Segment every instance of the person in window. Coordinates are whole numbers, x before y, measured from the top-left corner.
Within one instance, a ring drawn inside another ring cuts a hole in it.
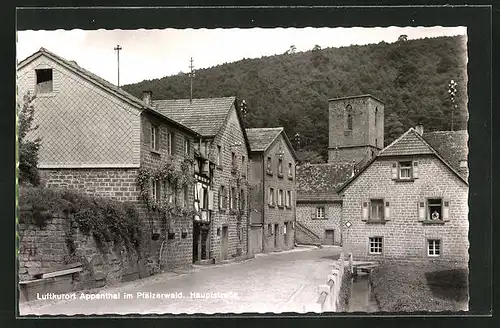
[[[436,210],[435,209],[431,216],[431,219],[434,220],[438,220],[440,215],[439,216],[439,212]]]

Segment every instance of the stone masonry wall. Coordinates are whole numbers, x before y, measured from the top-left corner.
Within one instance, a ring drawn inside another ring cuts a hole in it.
[[[19,238],[20,242],[19,255],[19,281],[32,280],[34,275],[44,270],[53,271],[59,269],[61,265],[79,262],[83,265],[83,271],[78,274],[78,278],[73,285],[73,290],[113,285],[123,282],[146,277],[156,272],[155,263],[147,258],[147,254],[141,250],[138,254],[135,250],[129,250],[122,244],[115,245],[111,242],[105,244],[103,248],[98,248],[93,237],[84,235],[74,227],[70,228],[70,220],[67,216],[59,215],[50,219],[45,227],[41,228],[33,224],[19,223]],[[73,233],[75,252],[71,257],[66,236],[71,228]],[[21,216],[28,215],[26,211],[21,211]]]
[[[341,214],[342,216],[341,202],[327,203],[305,203],[301,202],[297,204],[297,221],[302,224],[317,235],[321,239],[318,241],[322,244],[331,244],[331,240],[326,240],[326,230],[334,229],[334,243],[337,245],[341,245],[342,241],[341,230]],[[325,219],[320,219],[316,218],[316,210],[318,206],[325,206]]]
[[[181,163],[186,159],[194,159],[194,146],[197,141],[193,136],[175,126],[168,124],[156,117],[149,114],[143,113],[141,120],[141,167],[147,169],[159,169],[167,163],[172,163],[177,170],[180,170]],[[154,248],[158,250],[158,260],[160,256],[159,252],[162,248],[161,261],[162,268],[171,269],[175,267],[188,266],[192,264],[193,248],[193,217],[171,216],[166,224],[161,223],[165,221],[158,214],[147,212],[144,207],[141,213],[145,220],[151,224],[152,229],[160,234],[159,238],[151,242]],[[150,137],[151,123],[158,127],[160,136],[159,147],[159,151],[151,150]],[[186,203],[191,210],[194,206],[194,185],[188,186],[188,198]],[[177,200],[177,204],[184,204],[183,190],[177,190],[176,196]],[[168,133],[173,133],[172,155],[169,154],[169,149],[167,139]],[[190,149],[189,154],[185,154],[184,147],[184,140],[186,137],[190,143]],[[191,164],[189,176],[194,176],[194,166]],[[172,239],[168,239],[168,232],[175,234]]]
[[[210,239],[210,256],[217,261],[221,261],[221,248],[222,230],[223,226],[228,226],[228,259],[247,254],[248,214],[249,202],[247,173],[248,175],[248,161],[249,157],[243,133],[243,128],[240,124],[234,106],[233,106],[224,125],[212,142],[210,149],[211,158],[216,158],[212,155],[217,152],[217,145],[221,145],[222,155],[222,166],[215,167],[212,188],[214,195],[214,209],[212,212],[212,217]],[[236,188],[238,179],[242,179],[243,183],[241,183],[239,188],[244,190],[245,199],[245,210],[240,222],[238,222],[237,215],[228,209],[224,210],[220,210],[218,206],[219,194],[220,185],[224,185],[228,193],[232,186]],[[236,156],[236,171],[232,174],[232,151]],[[242,156],[245,156],[245,165],[242,164]]]
[[[264,233],[263,237],[264,241],[264,252],[288,250],[294,248],[295,232],[292,227],[295,220],[295,201],[296,197],[295,182],[295,166],[296,164],[291,152],[281,134],[268,149],[264,155],[264,170],[266,171],[260,179],[264,179],[264,203]],[[290,190],[291,194],[290,206],[278,206],[279,190],[283,190],[283,203],[286,199],[286,192]],[[282,163],[282,176],[278,175],[279,156],[275,155],[283,150]],[[269,205],[269,188],[274,188],[275,205]],[[273,226],[278,225],[279,229],[270,235],[269,225]],[[271,158],[270,168],[272,172],[267,172],[268,164],[267,165],[268,158]],[[289,175],[289,164],[292,164],[290,177]],[[286,234],[284,233],[285,229],[286,222]]]
[[[343,225],[344,251],[353,253],[355,259],[384,260],[394,259],[399,260],[450,261],[468,262],[468,186],[434,156],[421,156],[412,160],[418,160],[419,172],[419,177],[413,181],[396,181],[391,179],[391,165],[399,158],[389,159],[378,159],[344,190],[342,217],[343,222],[350,221],[353,225],[348,229]],[[442,224],[426,224],[418,220],[418,202],[423,202],[430,197],[442,198],[449,200],[449,221]],[[362,221],[362,202],[368,202],[372,198],[382,198],[385,202],[389,202],[390,212],[389,220],[384,223],[371,223]],[[383,237],[382,255],[368,255],[368,237]],[[427,252],[427,239],[441,239],[441,255],[437,257],[428,257]]]

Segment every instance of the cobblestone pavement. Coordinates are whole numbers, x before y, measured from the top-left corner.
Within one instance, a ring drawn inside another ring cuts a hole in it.
[[[20,314],[48,315],[103,314],[160,314],[229,313],[304,312],[304,304],[317,301],[317,286],[326,282],[327,275],[331,272],[333,260],[337,258],[341,251],[339,247],[318,248],[302,248],[303,251],[294,250],[286,252],[259,255],[254,259],[214,266],[197,267],[185,273],[167,273],[105,289],[76,292],[76,300],[60,301],[43,300],[20,304]],[[91,300],[79,299],[82,294],[88,297],[97,294],[120,295],[120,299],[107,299]],[[151,294],[165,294],[160,298],[146,298]],[[125,299],[125,294],[131,294],[131,299]]]

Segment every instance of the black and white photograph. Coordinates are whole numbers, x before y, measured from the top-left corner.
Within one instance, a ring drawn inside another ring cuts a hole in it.
[[[467,26],[409,26],[357,27],[210,28],[17,30],[17,123],[19,158],[18,277],[19,315],[234,314],[430,312],[469,310],[469,259],[468,34]]]

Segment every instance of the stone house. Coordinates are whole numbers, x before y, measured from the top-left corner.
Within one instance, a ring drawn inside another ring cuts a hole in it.
[[[297,167],[297,209],[296,239],[298,244],[318,244],[341,245],[342,241],[341,230],[342,199],[337,193],[336,189],[340,187],[346,180],[353,176],[353,165],[344,163],[329,163],[312,165],[307,163]]]
[[[250,146],[249,179],[249,184],[251,188],[250,205],[250,235],[249,254],[265,252],[287,250],[294,247],[295,233],[295,203],[296,195],[295,191],[296,175],[296,154],[283,128],[278,126],[277,128],[252,128],[246,130]]]
[[[342,197],[343,245],[347,252],[352,252],[356,259],[379,260],[401,260],[450,261],[468,263],[468,209],[467,156],[467,131],[444,131],[424,133],[422,125],[409,130],[385,148],[354,176],[338,189]]]
[[[35,122],[39,127],[31,136],[43,138],[39,154],[39,168],[44,186],[76,189],[84,193],[106,197],[117,200],[135,202],[139,205],[144,220],[148,222],[150,227],[147,237],[148,252],[155,261],[163,260],[159,267],[169,268],[190,264],[192,260],[193,217],[178,213],[165,221],[157,211],[148,210],[144,203],[144,197],[157,206],[168,204],[182,209],[186,212],[193,208],[194,185],[189,185],[179,189],[169,181],[155,178],[154,173],[168,166],[180,172],[184,166],[186,176],[193,176],[194,144],[199,143],[200,134],[166,116],[150,105],[150,93],[145,93],[145,100],[138,99],[76,64],[42,48],[18,64],[17,75],[19,97],[28,92],[34,95]],[[152,173],[143,186],[138,185],[138,176],[145,171]]]
[[[205,218],[195,221],[195,235],[199,235],[200,251],[199,261],[217,262],[246,255],[248,247],[248,178],[247,180],[249,145],[245,130],[242,123],[240,109],[235,97],[165,100],[154,100],[152,104],[156,111],[194,130],[202,136],[201,140],[197,146],[198,151],[208,160],[206,171],[210,172],[210,180],[207,185],[201,186],[203,192],[206,205],[207,213]]]

